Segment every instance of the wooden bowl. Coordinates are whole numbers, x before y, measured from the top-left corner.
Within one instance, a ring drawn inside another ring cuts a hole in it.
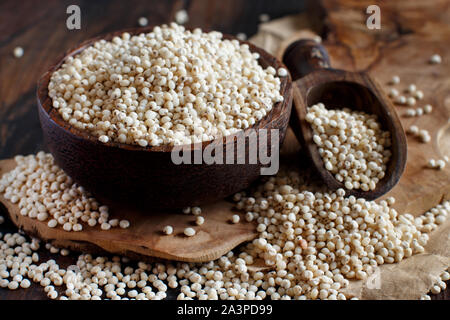
[[[53,108],[51,99],[48,95],[48,85],[52,73],[61,66],[67,57],[76,55],[95,42],[102,39],[110,40],[126,31],[133,35],[151,31],[152,27],[147,27],[117,31],[93,38],[66,52],[38,81],[37,98],[40,121],[46,143],[56,162],[73,180],[87,189],[98,199],[106,203],[119,203],[146,208],[170,209],[203,204],[224,198],[247,187],[260,176],[261,163],[253,164],[236,164],[236,155],[234,164],[174,164],[171,159],[172,146],[143,147],[114,142],[104,143],[99,142],[96,137],[88,132],[73,127],[61,117],[57,110]],[[289,76],[281,78],[281,93],[285,100],[277,103],[267,115],[252,127],[241,132],[245,137],[245,153],[248,160],[248,136],[251,129],[279,129],[279,141],[269,142],[282,144],[290,117],[292,101],[291,80]],[[263,67],[272,66],[276,69],[286,66],[265,51],[245,41],[239,41],[249,45],[251,51],[260,54],[259,62]],[[234,145],[228,147],[237,150],[237,138],[229,139],[223,138],[186,146],[191,151],[203,149],[211,143],[223,144],[224,151],[229,143]],[[224,35],[225,39],[238,39],[229,35]],[[258,143],[261,137],[257,130]]]

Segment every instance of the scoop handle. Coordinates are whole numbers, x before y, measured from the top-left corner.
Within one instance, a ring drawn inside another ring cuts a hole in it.
[[[283,61],[289,70],[294,81],[303,77],[315,70],[326,68],[331,68],[329,56],[325,48],[319,43],[310,39],[300,39],[290,44],[283,54]]]

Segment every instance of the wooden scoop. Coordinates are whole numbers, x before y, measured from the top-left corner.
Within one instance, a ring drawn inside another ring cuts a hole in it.
[[[328,187],[333,190],[340,188],[346,189],[347,194],[365,198],[370,200],[380,197],[394,187],[399,180],[405,168],[407,156],[407,149],[405,133],[393,106],[385,95],[380,85],[363,72],[349,72],[331,68],[327,51],[323,46],[313,40],[303,39],[291,44],[284,53],[283,61],[288,68],[295,83],[293,85],[294,105],[290,121],[296,135],[321,177]],[[385,177],[378,182],[375,189],[370,191],[364,191],[360,189],[347,190],[343,183],[339,182],[330,171],[326,170],[316,144],[312,141],[313,133],[312,128],[306,120],[307,107],[320,102],[324,103],[327,108],[333,109],[346,107],[355,110],[377,115],[383,129],[390,132],[392,141],[391,149],[392,155],[387,167]]]

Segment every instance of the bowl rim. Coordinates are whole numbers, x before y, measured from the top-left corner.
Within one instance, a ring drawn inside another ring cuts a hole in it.
[[[72,47],[59,56],[53,64],[42,74],[37,83],[37,98],[38,108],[42,110],[45,115],[50,121],[70,135],[79,139],[86,140],[99,146],[115,148],[131,151],[162,152],[172,152],[174,148],[191,151],[205,148],[211,143],[226,145],[230,140],[235,141],[236,137],[243,135],[247,137],[252,130],[266,126],[276,119],[273,116],[277,110],[279,118],[290,102],[293,94],[292,89],[292,80],[289,71],[287,76],[281,77],[280,92],[283,97],[283,101],[277,102],[266,116],[248,128],[242,129],[230,135],[218,137],[212,140],[195,143],[179,145],[171,145],[165,144],[158,146],[149,146],[143,147],[136,144],[129,144],[112,141],[105,143],[98,141],[98,137],[86,130],[82,130],[74,127],[62,118],[57,110],[52,106],[52,100],[48,94],[48,87],[51,76],[66,60],[70,56],[75,56],[96,42],[102,40],[112,40],[115,36],[119,36],[124,33],[128,33],[132,36],[151,32],[156,25],[151,26],[127,28],[101,34],[83,41]],[[268,66],[273,66],[277,71],[279,67],[288,70],[284,63],[263,49],[247,41],[240,40],[232,35],[222,33],[222,39],[227,40],[235,40],[242,44],[248,45],[251,52],[260,54],[258,63],[265,62]],[[202,29],[203,32],[218,32],[213,30]],[[191,31],[196,28],[185,28]]]

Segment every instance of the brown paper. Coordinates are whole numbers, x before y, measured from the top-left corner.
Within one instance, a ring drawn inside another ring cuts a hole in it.
[[[351,281],[350,286],[344,290],[348,294],[353,295],[361,299],[419,299],[422,295],[427,293],[430,289],[439,279],[440,274],[450,266],[450,218],[431,234],[425,253],[416,255],[405,259],[398,263],[390,264],[386,264],[379,267],[379,271],[375,272],[367,281]]]
[[[431,234],[429,241],[425,248],[425,252],[405,259],[399,263],[381,265],[366,281],[351,281],[349,287],[343,290],[345,292],[360,299],[418,299],[429,291],[432,286],[438,281],[441,273],[450,267],[450,218]],[[270,53],[280,58],[282,53],[289,43],[297,39],[304,38],[314,39],[318,36],[309,29],[310,25],[306,14],[289,16],[260,25],[258,33],[248,40],[256,45],[261,47]]]

